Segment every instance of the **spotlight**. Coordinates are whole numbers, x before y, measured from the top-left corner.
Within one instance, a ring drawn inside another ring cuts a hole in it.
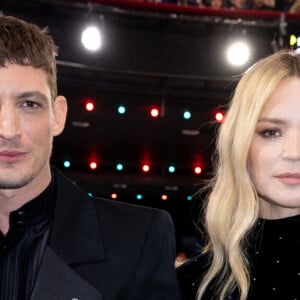
[[[245,65],[248,61],[250,57],[250,49],[247,43],[240,41],[234,43],[229,46],[226,53],[227,59],[230,64],[234,66],[241,66]]]
[[[111,199],[117,199],[118,197],[117,193],[112,193],[111,195]]]
[[[96,51],[100,49],[102,45],[102,36],[100,31],[98,27],[94,26],[89,26],[83,30],[81,37],[81,41],[83,45],[87,50],[92,51]]]
[[[300,43],[300,37],[293,34],[290,35],[289,45],[295,49],[295,52],[298,53],[299,53]]]
[[[146,173],[150,171],[150,165],[148,164],[143,164],[142,166],[142,170],[145,174]]]
[[[161,195],[161,199],[164,201],[165,201],[169,198],[168,197],[166,194],[162,194],[164,195]]]
[[[91,112],[95,110],[95,101],[91,99],[86,99],[85,101],[84,99],[85,110],[89,112]]]
[[[183,116],[183,118],[187,120],[188,120],[189,118],[190,120],[192,115],[190,111],[184,111]]]
[[[175,173],[176,169],[177,168],[173,165],[170,165],[168,168],[168,172],[171,173]]]
[[[122,171],[124,169],[124,165],[122,163],[118,163],[116,166],[117,171]]]
[[[142,194],[137,194],[136,197],[137,200],[142,200],[143,197]]]
[[[295,36],[297,35],[291,34],[290,37],[289,45],[291,46],[295,46],[297,44],[298,38]]]
[[[65,160],[63,164],[65,168],[69,168],[71,165],[70,161],[66,160],[66,162]]]
[[[153,118],[157,118],[160,114],[160,108],[158,107],[151,107],[150,110],[150,116]]]
[[[93,161],[92,160],[89,164],[89,168],[92,170],[96,170],[98,166],[97,162]]]
[[[194,167],[194,173],[198,175],[202,173],[202,169],[201,166],[197,165]]]
[[[214,116],[215,120],[219,123],[222,123],[224,120],[224,113],[220,111],[219,111],[215,113]]]
[[[122,105],[120,105],[117,110],[119,114],[125,114],[126,112],[126,107]]]

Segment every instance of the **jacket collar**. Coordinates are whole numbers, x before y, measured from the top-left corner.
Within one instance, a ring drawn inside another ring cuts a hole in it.
[[[103,300],[101,292],[96,289],[79,275],[69,266],[49,247],[47,247],[44,256],[36,282],[29,300],[37,300],[44,299],[42,300],[65,299],[75,299]]]
[[[49,244],[54,251],[67,263],[69,264],[93,262],[104,259],[105,255],[103,245],[103,240],[93,201],[97,201],[78,188],[58,170],[54,167],[52,167],[52,171],[57,189],[57,197],[55,213],[52,229],[49,240]]]

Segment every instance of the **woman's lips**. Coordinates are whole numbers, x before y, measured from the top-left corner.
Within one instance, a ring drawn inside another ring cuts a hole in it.
[[[284,173],[276,176],[279,180],[281,182],[285,184],[292,185],[296,185],[300,184],[300,173]]]

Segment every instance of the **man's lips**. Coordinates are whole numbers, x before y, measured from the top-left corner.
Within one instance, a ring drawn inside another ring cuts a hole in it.
[[[279,179],[279,181],[285,184],[292,185],[296,185],[300,184],[300,173],[283,173],[276,176],[275,177]]]
[[[19,151],[11,150],[7,150],[3,151],[0,151],[0,162],[8,162],[13,163],[11,162],[16,162],[22,159],[26,154],[27,153]]]

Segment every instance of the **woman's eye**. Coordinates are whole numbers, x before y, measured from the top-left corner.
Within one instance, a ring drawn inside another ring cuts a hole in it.
[[[260,131],[259,134],[263,137],[274,137],[281,136],[281,132],[277,129],[264,129]]]

